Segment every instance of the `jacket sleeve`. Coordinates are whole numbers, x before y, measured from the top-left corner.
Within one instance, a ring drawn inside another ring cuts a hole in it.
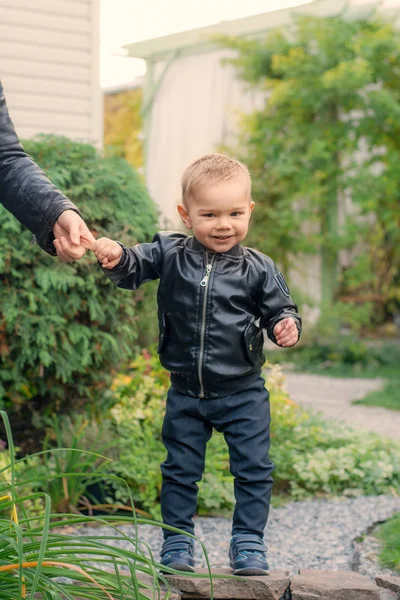
[[[55,187],[41,170],[28,156],[20,143],[9,115],[2,86],[0,81],[0,202],[25,226],[34,234],[39,245],[50,254],[56,254],[53,244],[54,237],[52,231],[54,224],[62,212],[69,209],[79,212],[72,202]]]
[[[127,248],[120,242],[123,252],[121,259],[118,265],[112,269],[108,269],[101,267],[103,271],[114,284],[118,287],[131,290],[136,290],[144,283],[148,281],[158,279],[161,273],[163,258],[165,254],[181,243],[189,236],[181,232],[171,232],[163,231],[157,233],[154,237],[152,243],[145,243],[139,244],[131,248]]]
[[[299,340],[302,328],[302,320],[298,312],[298,308],[291,298],[289,289],[283,276],[279,271],[272,259],[262,254],[258,261],[259,272],[259,282],[255,298],[255,301],[261,313],[260,326],[267,331],[268,337],[276,344],[276,339],[273,333],[275,325],[280,321],[288,317],[292,317],[295,321],[299,334]]]

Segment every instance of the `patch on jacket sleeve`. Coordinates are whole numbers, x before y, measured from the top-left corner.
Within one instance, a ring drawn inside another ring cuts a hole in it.
[[[290,291],[284,278],[284,277],[280,271],[275,274],[275,278],[278,285],[282,292],[286,297],[290,297]]]

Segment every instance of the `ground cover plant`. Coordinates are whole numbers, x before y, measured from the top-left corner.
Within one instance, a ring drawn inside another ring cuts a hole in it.
[[[304,410],[292,401],[285,390],[283,371],[277,365],[267,372],[267,386],[269,390],[272,415],[270,458],[275,462],[273,502],[322,496],[397,493],[400,488],[400,445],[372,434],[367,438],[351,427],[325,419],[313,412]],[[119,456],[112,464],[112,469],[127,481],[140,507],[159,519],[159,497],[161,484],[160,463],[164,460],[165,452],[161,438],[161,428],[169,380],[168,373],[159,365],[157,356],[144,350],[131,364],[129,369],[115,380],[113,390],[118,400],[111,411],[118,438],[121,443]],[[214,433],[208,445],[205,474],[200,485],[198,510],[200,514],[215,514],[232,510],[234,501],[228,451],[222,436]],[[115,497],[122,502],[127,502],[126,491],[116,483],[111,482]]]

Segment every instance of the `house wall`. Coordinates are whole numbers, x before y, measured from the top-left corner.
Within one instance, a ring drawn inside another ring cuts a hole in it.
[[[0,0],[0,74],[11,115],[20,138],[29,138],[38,133],[57,133],[76,139],[88,140],[98,145],[102,145],[102,97],[99,80],[99,22],[100,0]]]
[[[162,209],[163,226],[176,227],[180,221],[177,214],[176,205],[180,197],[180,180],[183,170],[190,161],[206,153],[216,151],[221,145],[233,143],[240,111],[249,112],[261,106],[263,95],[245,91],[244,83],[237,79],[231,66],[222,64],[222,59],[231,56],[231,51],[219,50],[175,58],[169,65],[167,60],[154,61],[150,69],[153,88],[162,77],[161,84],[155,92],[150,109],[149,129],[146,133],[146,181],[152,196]]]
[[[180,183],[182,172],[189,162],[203,154],[216,151],[223,145],[235,144],[240,114],[260,109],[265,101],[265,92],[248,91],[244,83],[237,78],[234,68],[221,62],[232,54],[230,50],[214,50],[176,58],[168,65],[168,60],[153,61],[148,71],[151,81],[147,81],[147,99],[151,113],[146,134],[146,181],[152,197],[159,206],[161,229],[183,229],[176,207],[181,195]],[[321,298],[321,260],[319,256],[311,257],[296,257],[296,267],[288,275],[291,286],[304,290],[318,303]],[[272,258],[279,264],[279,249]],[[268,224],[266,224],[266,235],[268,235]],[[153,100],[150,92],[153,87]]]

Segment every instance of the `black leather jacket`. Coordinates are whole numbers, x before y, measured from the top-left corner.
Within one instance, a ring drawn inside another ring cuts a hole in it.
[[[118,287],[135,290],[144,282],[159,278],[158,299],[160,333],[158,349],[162,365],[171,372],[171,383],[182,393],[197,397],[216,398],[244,389],[250,382],[259,376],[264,362],[262,329],[266,329],[269,337],[274,341],[273,329],[277,322],[288,316],[294,317],[300,334],[301,320],[282,275],[278,272],[274,263],[269,257],[255,250],[237,245],[226,253],[209,253],[196,239],[180,232],[159,232],[151,243],[144,243],[128,249],[121,244],[123,252],[120,262],[114,269],[102,269]]]
[[[51,254],[56,255],[53,243],[54,237],[52,233],[53,226],[61,213],[68,209],[72,209],[79,213],[76,207],[54,186],[40,169],[23,150],[9,115],[1,82],[0,83],[0,202],[24,225],[31,230],[40,246]]]

